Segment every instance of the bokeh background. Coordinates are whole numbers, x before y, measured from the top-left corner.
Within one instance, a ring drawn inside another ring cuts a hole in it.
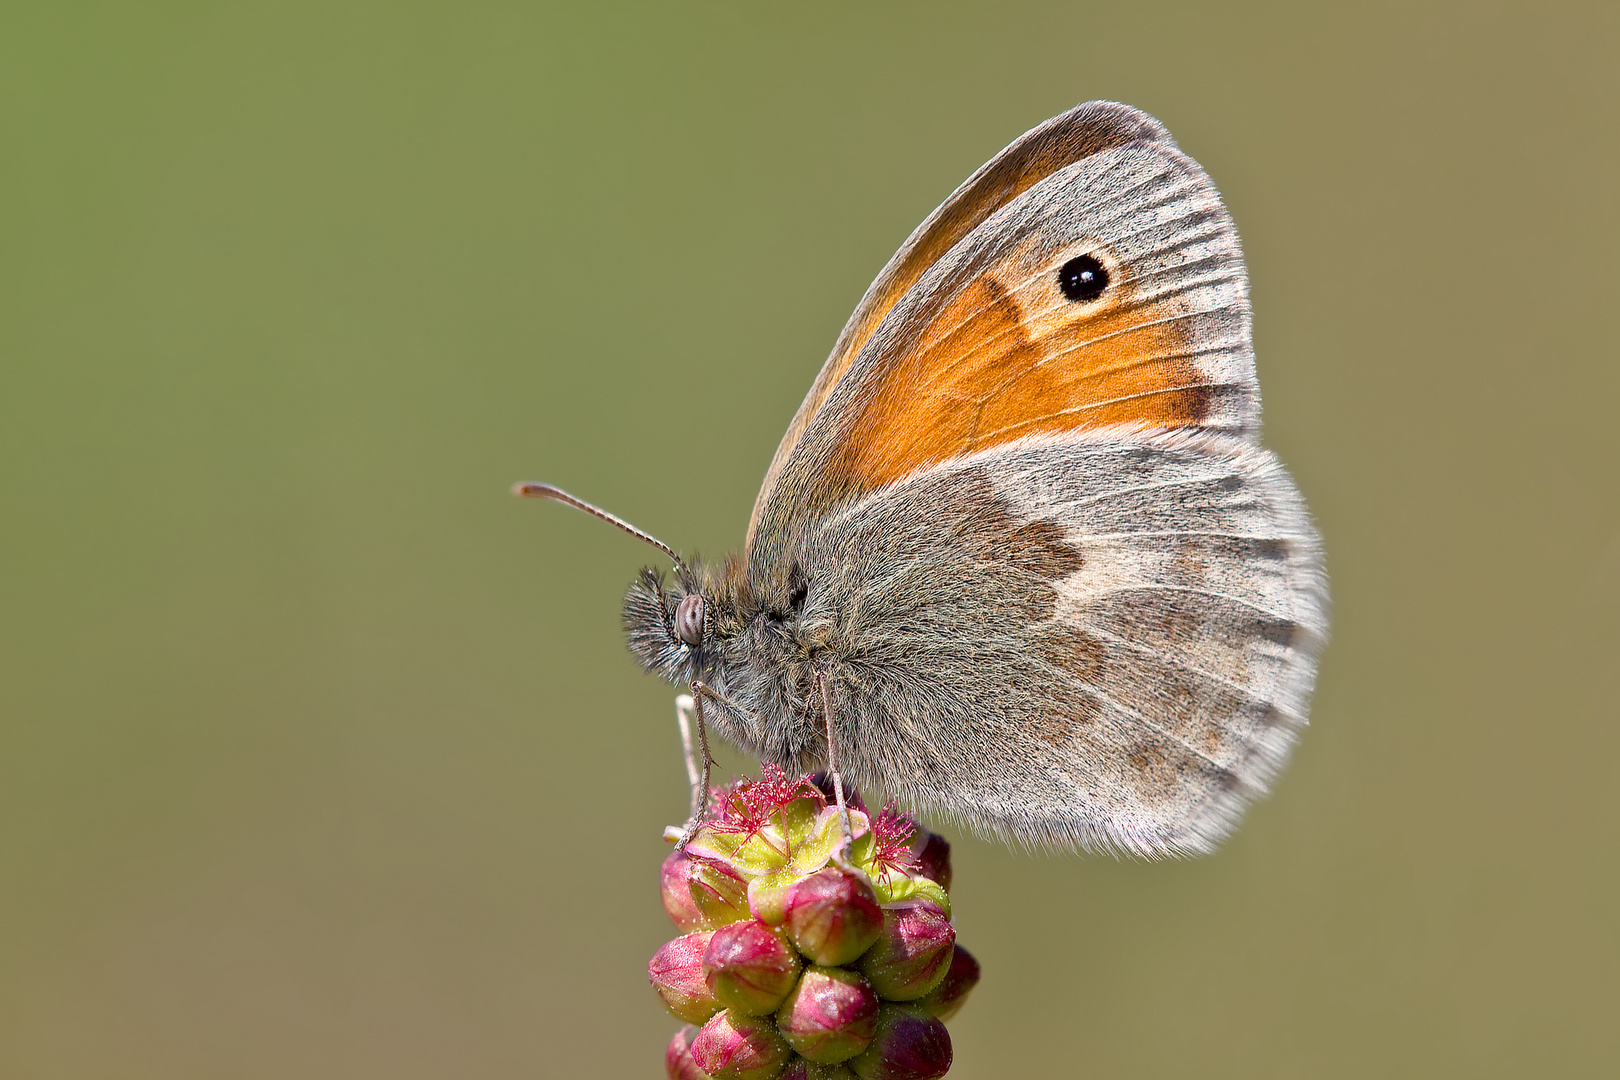
[[[522,477],[560,482],[690,551],[734,548],[779,435],[867,282],[914,225],[972,169],[1025,129],[1085,98],[1124,99],[1160,116],[1224,191],[1250,257],[1267,436],[1306,492],[1326,539],[1336,614],[1311,728],[1275,793],[1214,858],[1158,864],[1019,854],[956,836],[958,925],[987,974],[954,1027],[958,1076],[1614,1076],[1620,1069],[1615,677],[1620,641],[1620,366],[1615,345],[1618,22],[1612,5],[922,3],[565,5],[320,2],[7,3],[0,25],[0,1076],[31,1079],[655,1076],[673,1027],[646,986],[644,962],[670,931],[655,894],[662,831],[686,806],[669,688],[640,675],[620,642],[619,597],[650,551],[579,514],[506,495]]]

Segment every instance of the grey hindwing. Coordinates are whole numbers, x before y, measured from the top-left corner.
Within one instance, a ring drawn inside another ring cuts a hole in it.
[[[1007,445],[925,471],[851,504],[804,537],[801,555],[812,586],[797,629],[817,665],[832,670],[841,755],[848,773],[920,810],[938,813],[1018,843],[1155,855],[1207,852],[1234,826],[1246,801],[1264,792],[1303,723],[1326,623],[1319,542],[1295,487],[1272,454],[1235,439],[1202,433],[1104,429]]]

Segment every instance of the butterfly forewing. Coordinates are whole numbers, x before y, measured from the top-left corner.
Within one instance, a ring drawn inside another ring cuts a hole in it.
[[[749,546],[777,476],[811,420],[884,317],[929,268],[989,216],[1023,192],[1064,167],[1101,151],[1135,142],[1155,142],[1174,147],[1172,137],[1156,119],[1129,106],[1101,101],[1084,103],[1031,129],[980,168],[917,228],[878,275],[845,326],[833,350],[785,434],[768,471],[749,526]]]
[[[1153,142],[1100,151],[1045,178],[998,209],[934,264],[884,318],[811,420],[779,473],[762,510],[750,557],[767,580],[781,569],[785,542],[802,522],[922,469],[1024,437],[1127,423],[1166,428],[1197,427],[1252,440],[1259,426],[1246,280],[1235,230],[1202,170],[1175,149]],[[1063,268],[1079,258],[1095,260],[1108,284],[1098,295],[1078,301],[1065,294]]]

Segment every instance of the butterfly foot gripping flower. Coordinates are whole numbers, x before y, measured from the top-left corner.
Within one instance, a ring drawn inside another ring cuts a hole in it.
[[[853,797],[848,808],[849,833],[816,776],[792,780],[781,770],[767,765],[760,781],[743,780],[715,795],[711,814],[663,864],[661,899],[681,934],[659,950],[649,964],[649,979],[671,1014],[688,1024],[670,1041],[665,1065],[672,1080],[925,1080],[946,1075],[953,1056],[944,1021],[954,1015],[979,977],[978,963],[956,943],[947,888],[950,882],[949,844],[891,809],[873,816]],[[685,831],[671,827],[665,836],[678,841]]]

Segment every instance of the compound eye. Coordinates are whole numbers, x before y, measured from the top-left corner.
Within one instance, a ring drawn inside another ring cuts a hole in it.
[[[677,637],[688,646],[695,647],[701,644],[703,637],[703,625],[705,606],[703,597],[699,594],[690,594],[680,601],[675,614],[675,629]]]

